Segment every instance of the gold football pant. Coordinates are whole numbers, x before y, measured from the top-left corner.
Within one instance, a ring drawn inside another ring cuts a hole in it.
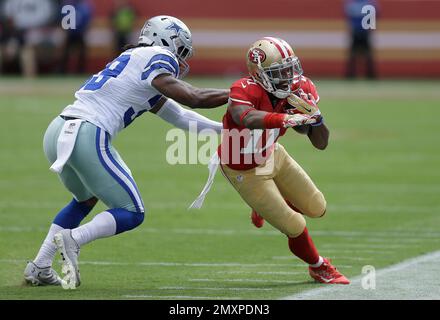
[[[262,165],[256,168],[242,171],[234,170],[223,164],[221,165],[222,171],[225,176],[238,192],[245,202],[268,222],[283,233],[290,237],[296,237],[302,233],[306,225],[305,219],[302,214],[315,218],[323,216],[326,210],[326,201],[323,195],[307,174],[300,166],[286,151],[282,145],[277,144],[272,156]],[[301,212],[296,211],[287,204],[287,200]]]

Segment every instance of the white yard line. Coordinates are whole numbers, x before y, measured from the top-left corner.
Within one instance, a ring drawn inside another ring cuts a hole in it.
[[[365,257],[347,256],[337,256],[339,255],[333,256],[332,254],[331,259],[349,260],[352,261],[363,261],[361,262],[376,260],[387,260],[390,258],[386,257],[379,257],[375,256]]]
[[[235,262],[215,263],[209,263],[199,262],[195,263],[173,262],[161,262],[159,261],[141,262],[132,263],[128,262],[102,261],[89,261],[85,260],[83,261],[79,261],[79,265],[88,265],[111,266],[147,266],[170,267],[209,267],[207,268],[216,267],[247,267],[255,268],[268,267],[272,268],[275,267],[304,267],[304,264],[287,264],[265,263],[260,264],[256,263],[239,263]],[[0,264],[10,263],[15,264],[25,264],[27,259],[0,259]]]
[[[425,213],[440,212],[440,206],[428,205],[404,205],[382,204],[361,204],[339,203],[332,203],[328,205],[327,211],[331,214],[333,212],[342,213],[359,214],[372,213],[370,212],[379,213],[416,213],[418,214]],[[5,209],[41,209],[49,211],[53,211],[54,214],[65,205],[51,202],[20,202],[0,201],[0,208]],[[149,204],[150,209],[164,210],[178,208],[185,208],[188,204],[184,202],[153,203],[154,202]],[[237,204],[228,204],[222,203],[222,208],[229,209],[241,210]],[[187,215],[191,216],[191,212]]]
[[[150,266],[173,266],[196,267],[258,267],[291,267],[296,265],[284,264],[270,264],[264,263],[266,264],[238,263],[234,262],[228,263],[183,263],[163,262],[142,262],[137,265]]]
[[[322,184],[321,187],[322,189],[335,191],[340,192],[368,192],[380,194],[387,193],[394,193],[398,194],[407,193],[413,195],[418,193],[423,194],[431,193],[438,194],[440,191],[440,185],[436,184],[396,183],[389,183],[381,182],[380,184],[363,182],[361,183],[349,183],[344,181],[343,183],[339,183],[335,182]]]
[[[438,267],[440,263],[440,251],[436,251],[431,253],[409,259],[397,264],[382,269],[376,270],[376,288],[373,290],[367,290],[362,288],[362,280],[365,275],[360,275],[351,279],[352,283],[348,286],[340,285],[334,285],[324,286],[282,298],[287,300],[304,299],[333,300],[342,300],[346,299],[355,300],[379,300],[383,299],[392,300],[436,299],[440,299],[440,279],[438,276]]]
[[[424,205],[416,206],[386,205],[374,205],[352,204],[329,204],[327,208],[329,212],[351,213],[354,214],[358,213],[363,214],[371,212],[382,213],[427,213],[438,212],[440,209],[438,206],[422,206]]]
[[[178,290],[176,291],[185,290],[197,290],[218,291],[271,291],[274,289],[270,288],[261,288],[255,287],[257,288],[241,287],[204,287],[186,286],[172,287],[164,286],[166,287],[161,287],[158,289],[163,290]]]
[[[409,240],[408,235],[412,230],[406,230],[398,231],[394,230],[379,232],[362,231],[320,230],[311,230],[310,232],[313,237],[341,237],[354,240],[361,238],[368,238],[361,241],[374,242],[380,242],[389,243],[390,239],[398,241],[411,242],[416,242],[428,239],[436,239],[440,238],[440,232],[431,231],[431,232],[427,231],[413,235],[412,234]],[[281,233],[271,228],[266,228],[269,230],[247,229],[249,230],[235,229],[219,229],[173,228],[167,229],[157,228],[142,227],[136,232],[155,233],[168,233],[192,235],[217,235],[222,236],[235,235],[272,236],[280,236]],[[44,232],[48,230],[47,228],[41,227],[17,226],[0,226],[0,232]]]
[[[352,254],[355,252],[362,254],[371,254],[369,253],[376,255],[388,255],[393,254],[396,252],[392,250],[376,250],[370,249],[356,248],[356,250],[350,249],[330,249],[326,248],[326,249],[321,250],[327,254],[329,253],[344,254]]]
[[[372,258],[368,258],[352,256],[348,257],[349,256],[331,256],[331,259],[341,259],[359,261],[368,261],[374,259],[379,259],[376,257]],[[294,258],[296,258],[292,256],[273,256],[272,259],[277,260],[290,260]]]
[[[291,284],[295,284],[304,283],[304,281],[296,281],[280,280],[260,279],[188,279],[189,282],[234,282],[255,283],[276,283]]]
[[[266,271],[245,270],[239,271],[233,270],[229,271],[218,271],[215,273],[220,274],[248,274],[269,275],[295,275],[304,274],[304,271]]]
[[[393,241],[401,243],[410,244],[414,243],[415,244],[421,244],[419,243],[424,242],[428,239],[426,238],[413,238],[415,239],[409,238],[402,238],[404,237],[396,239],[384,238],[362,238],[362,242],[371,243],[380,243]],[[359,237],[345,237],[345,240],[349,241],[354,240],[354,241],[359,240]]]
[[[206,268],[219,267],[221,268],[228,267],[262,268],[306,268],[307,266],[303,263],[284,263],[286,264],[278,263],[249,263],[227,262],[211,263],[197,262],[193,263],[175,262],[162,262],[158,261],[142,262],[138,262],[134,263],[128,262],[102,261],[92,261],[84,260],[79,262],[80,265],[87,265],[110,266],[128,266],[169,267],[208,267]],[[0,259],[0,264],[6,264],[10,263],[15,264],[25,264],[27,260],[25,259]],[[338,265],[338,267],[343,268],[352,268],[352,265]]]
[[[320,248],[331,248],[340,247],[338,246],[345,248],[355,248],[355,249],[359,248],[372,249],[372,248],[387,249],[408,248],[409,244],[393,244],[385,243],[381,244],[361,243],[331,243],[333,244],[328,243],[320,244]]]
[[[432,231],[425,230],[423,233],[418,230],[388,230],[384,231],[352,230],[348,231],[336,230],[311,230],[310,232],[312,236],[347,237],[355,237],[378,238],[391,239],[395,240],[402,239],[407,239],[410,233],[412,239],[428,239],[432,238],[437,239],[440,237],[440,232],[432,230]]]

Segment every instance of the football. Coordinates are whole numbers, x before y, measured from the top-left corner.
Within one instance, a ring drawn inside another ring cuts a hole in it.
[[[306,102],[306,101],[299,97],[295,94],[291,94],[287,99],[288,104],[287,104],[285,108],[287,113],[301,113],[311,115],[315,115],[319,112],[319,108],[315,105],[312,105]]]

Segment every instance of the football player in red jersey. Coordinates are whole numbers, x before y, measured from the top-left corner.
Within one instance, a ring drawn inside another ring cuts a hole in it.
[[[307,230],[304,215],[313,218],[322,217],[326,211],[326,201],[323,195],[300,165],[295,161],[277,141],[291,127],[301,134],[305,134],[316,148],[322,150],[328,146],[329,131],[317,106],[319,98],[316,88],[312,81],[304,76],[299,60],[288,43],[281,39],[272,37],[266,37],[253,43],[247,54],[247,65],[250,75],[237,81],[232,85],[227,112],[223,118],[224,131],[222,143],[219,147],[220,166],[224,175],[252,209],[252,221],[257,227],[261,227],[265,220],[288,237],[288,244],[292,253],[309,264],[309,273],[316,281],[329,284],[347,284],[351,282],[331,265],[329,260],[320,256]]]

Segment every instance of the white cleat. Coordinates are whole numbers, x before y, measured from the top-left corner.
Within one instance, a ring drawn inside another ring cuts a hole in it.
[[[62,271],[63,277],[61,280],[61,284],[64,289],[74,289],[80,285],[80,274],[78,266],[78,259],[80,248],[76,241],[72,237],[70,229],[64,229],[54,235],[54,242],[56,246],[60,253],[62,260]]]
[[[37,266],[33,261],[29,261],[25,269],[24,274],[25,283],[34,286],[43,286],[52,285],[57,286],[61,285],[61,279],[58,275],[55,270],[50,267],[50,266],[42,268]]]

